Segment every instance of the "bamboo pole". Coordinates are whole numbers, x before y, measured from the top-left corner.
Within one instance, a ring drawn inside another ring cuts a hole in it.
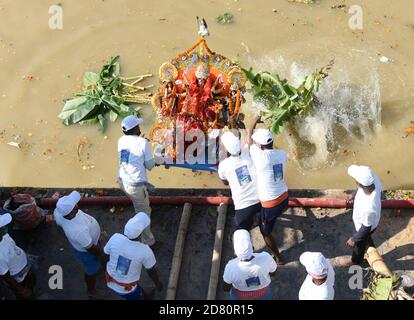
[[[216,297],[217,287],[219,280],[219,276],[221,259],[223,243],[225,224],[226,220],[227,208],[226,204],[221,203],[218,209],[218,214],[216,231],[215,240],[212,258],[212,263],[208,291],[207,300],[215,300]]]
[[[144,91],[145,89],[145,87],[139,86],[135,86],[124,82],[121,84],[129,88],[141,91]]]
[[[383,260],[381,256],[378,252],[376,248],[370,246],[367,250],[366,254],[367,256],[367,260],[372,269],[377,272],[387,277],[391,277],[392,273],[386,265]]]
[[[143,78],[139,78],[137,79],[131,83],[131,85],[135,85],[143,80]]]
[[[176,294],[180,272],[186,236],[191,215],[192,205],[189,203],[185,203],[184,206],[177,235],[174,252],[170,274],[166,296],[165,300],[175,300]]]
[[[142,79],[146,78],[151,77],[154,75],[150,73],[149,74],[139,75],[127,77],[121,77],[122,80],[127,81],[133,80],[136,79]]]

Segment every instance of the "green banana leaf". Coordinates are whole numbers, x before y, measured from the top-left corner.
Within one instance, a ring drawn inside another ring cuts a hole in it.
[[[99,114],[98,117],[98,119],[100,127],[99,126],[100,130],[100,131],[104,132],[106,130],[107,126],[107,119],[105,115]]]
[[[101,105],[99,100],[91,99],[87,99],[83,104],[79,105],[77,109],[68,117],[64,120],[64,124],[67,125],[73,124],[85,120],[89,120],[94,117],[92,116],[96,114],[97,114],[99,110]]]
[[[328,65],[320,70],[306,77],[302,83],[297,88],[292,85],[285,79],[281,79],[279,75],[264,71],[265,72],[254,73],[252,67],[248,70],[244,69],[243,70],[251,86],[250,92],[252,92],[253,100],[259,102],[259,110],[269,125],[269,129],[275,134],[279,134],[287,123],[293,121],[296,116],[305,117],[315,106],[316,102],[315,95],[319,88],[320,83],[327,75],[333,64],[332,60]]]
[[[83,79],[84,91],[73,98],[64,101],[64,106],[61,112],[58,116],[62,121],[64,125],[80,124],[83,125],[99,123],[99,130],[103,132],[107,129],[108,119],[113,122],[119,118],[123,118],[129,115],[139,115],[138,110],[126,105],[127,102],[122,98],[123,83],[120,77],[120,72],[119,55],[111,59],[109,63],[103,66],[99,74],[92,72],[85,72]]]
[[[375,290],[372,291],[370,296],[372,300],[388,300],[392,287],[392,279],[390,278],[383,278],[381,279],[376,279],[375,284]]]
[[[75,97],[77,98],[70,99],[65,101],[65,103],[61,113],[57,116],[61,119],[64,120],[70,116],[71,114],[75,112],[78,107],[87,101],[87,98],[85,97]]]
[[[111,110],[109,113],[110,120],[111,122],[115,122],[117,120],[118,116],[119,115]]]
[[[112,58],[110,62],[108,64],[104,65],[100,73],[100,77],[101,81],[104,80],[111,80],[120,76],[120,71],[119,56],[115,56],[117,57]]]
[[[83,81],[84,85],[85,88],[89,88],[90,86],[97,85],[100,78],[99,79],[99,75],[93,72],[86,72],[84,75]]]
[[[391,277],[385,277],[381,275],[374,272],[371,277],[370,282],[367,288],[363,289],[363,294],[361,300],[389,300],[392,291],[397,290],[400,286],[400,279],[401,279],[399,275],[394,275]]]

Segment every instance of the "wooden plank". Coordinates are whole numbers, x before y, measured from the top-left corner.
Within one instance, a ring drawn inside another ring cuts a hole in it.
[[[185,203],[184,206],[178,230],[172,263],[169,279],[166,296],[165,300],[175,300],[176,294],[179,278],[183,254],[188,227],[191,215],[192,205],[189,203]]]
[[[212,258],[212,263],[208,291],[207,300],[215,300],[216,297],[217,287],[219,280],[219,276],[221,260],[223,243],[226,218],[227,210],[227,205],[222,203],[218,209],[218,214],[216,231],[215,240]]]

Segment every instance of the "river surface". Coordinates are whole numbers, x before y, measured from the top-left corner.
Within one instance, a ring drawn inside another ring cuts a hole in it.
[[[207,41],[211,49],[230,58],[237,57],[243,67],[276,72],[296,84],[307,74],[335,59],[335,64],[330,75],[324,82],[318,94],[321,105],[310,117],[298,120],[276,139],[277,145],[289,151],[290,159],[286,175],[289,188],[347,188],[355,186],[346,173],[347,166],[354,163],[370,165],[381,178],[386,188],[414,189],[414,136],[405,136],[404,130],[414,118],[414,0],[319,1],[312,6],[283,0],[193,1],[93,0],[6,0],[0,0],[0,105],[2,112],[0,119],[0,186],[84,187],[115,187],[118,162],[116,143],[121,134],[119,121],[110,125],[105,134],[100,133],[95,126],[63,126],[57,117],[63,105],[62,101],[80,91],[84,71],[97,71],[112,56],[121,55],[122,75],[155,74],[146,84],[157,84],[158,67],[192,45],[197,39],[196,15],[204,17],[209,25],[210,36]],[[149,174],[151,182],[158,187],[214,188],[222,185],[215,174],[193,173],[189,170],[158,167]],[[58,3],[63,10],[63,30],[49,29],[49,7]],[[363,15],[363,30],[354,30],[349,27],[350,14],[348,10],[351,5],[360,5]],[[150,105],[142,107],[146,124],[143,131],[147,133],[155,117]],[[226,12],[234,14],[234,23],[226,25],[217,24],[216,17]],[[248,95],[244,111],[251,116],[255,113],[255,106]],[[8,145],[12,141],[20,143],[21,149]],[[348,5],[345,9],[331,9],[338,4]],[[77,150],[79,143],[84,145],[79,158]],[[381,62],[381,56],[389,58],[388,62]]]

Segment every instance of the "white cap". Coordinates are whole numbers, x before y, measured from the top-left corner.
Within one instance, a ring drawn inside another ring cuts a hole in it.
[[[305,252],[300,255],[299,262],[300,260],[301,264],[305,266],[306,270],[310,276],[316,279],[322,279],[326,277],[328,273],[328,263],[325,257],[319,252]]]
[[[348,174],[353,178],[360,184],[364,186],[369,186],[373,184],[374,182],[374,176],[370,168],[366,166],[351,165],[348,169]]]
[[[80,200],[81,198],[80,193],[76,191],[72,191],[68,196],[61,197],[57,202],[56,207],[56,212],[62,216],[66,216],[70,213],[71,213],[74,208]]]
[[[5,226],[9,224],[12,220],[12,217],[10,213],[7,213],[0,215],[0,228]]]
[[[146,228],[150,225],[150,220],[149,216],[145,213],[143,212],[139,212],[132,218],[127,222],[125,226],[124,231],[125,236],[129,238],[130,239],[136,239],[143,231]]]
[[[142,118],[139,118],[133,115],[128,115],[130,116],[125,117],[122,122],[122,130],[124,131],[128,131],[138,126],[139,125],[143,124],[143,122],[144,122]]]
[[[234,231],[233,238],[233,240],[234,250],[237,257],[241,259],[250,259],[253,254],[253,250],[251,241],[250,234],[247,230],[241,229]]]
[[[273,142],[273,136],[271,132],[267,129],[261,128],[259,130],[258,128],[252,136],[252,139],[257,143],[261,145],[267,145]]]
[[[240,144],[240,140],[231,132],[225,132],[221,137],[221,141],[227,151],[232,155],[237,155],[239,154],[241,149]]]

